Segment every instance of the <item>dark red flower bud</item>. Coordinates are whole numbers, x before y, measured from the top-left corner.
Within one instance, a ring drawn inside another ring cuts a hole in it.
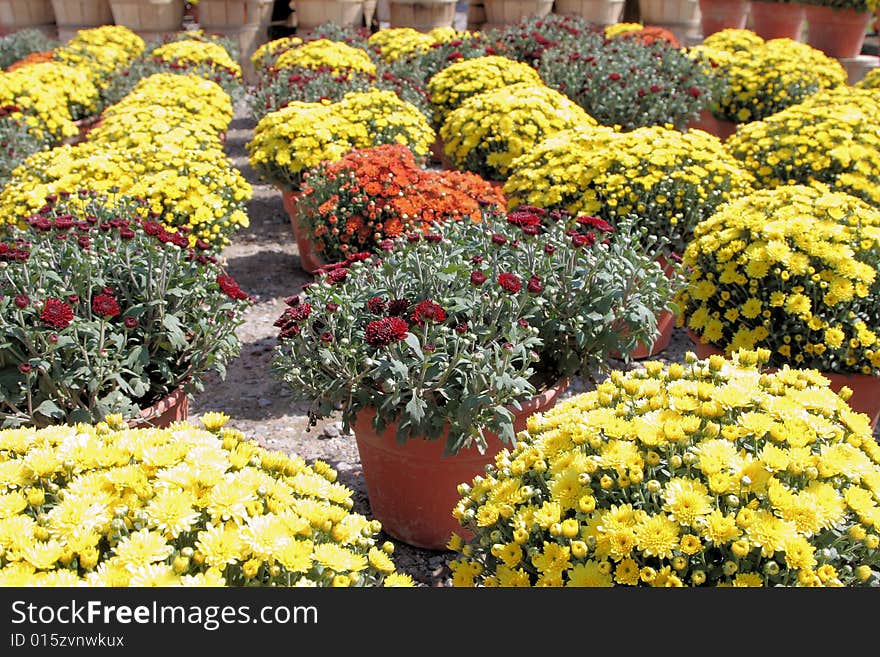
[[[486,275],[479,271],[473,271],[470,275],[470,281],[472,285],[477,286],[481,286],[487,279]]]
[[[530,278],[527,284],[527,291],[531,294],[540,294],[543,290],[543,286],[540,277],[534,275],[530,277]]]

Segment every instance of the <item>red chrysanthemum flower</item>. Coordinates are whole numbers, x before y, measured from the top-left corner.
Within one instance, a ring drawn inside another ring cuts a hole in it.
[[[598,217],[590,216],[582,216],[577,218],[577,223],[583,226],[589,226],[598,230],[601,232],[613,232],[614,230],[613,226],[605,220]]]
[[[53,328],[60,329],[66,328],[71,322],[74,316],[72,308],[62,300],[55,298],[47,298],[40,315],[41,320],[47,325]]]
[[[249,298],[249,295],[245,293],[231,276],[222,274],[218,275],[216,280],[222,291],[230,297],[237,300],[244,300]]]
[[[120,310],[119,306],[115,298],[107,294],[102,293],[94,297],[92,303],[92,308],[95,314],[108,319],[113,317],[119,314]]]
[[[497,280],[500,286],[506,291],[512,293],[516,293],[520,291],[522,286],[518,277],[510,273],[500,273]]]
[[[310,316],[312,309],[311,305],[308,303],[302,303],[295,306],[287,308],[285,312],[293,319],[297,321],[302,321],[306,319]]]
[[[572,236],[572,243],[574,247],[591,246],[595,243],[595,237],[593,233],[588,233],[586,234],[577,234]]]
[[[384,313],[386,309],[386,305],[385,300],[381,297],[376,296],[369,299],[367,303],[367,310],[373,314],[380,315]]]
[[[376,347],[385,346],[394,342],[404,339],[409,329],[407,322],[397,317],[385,317],[369,323],[365,329],[365,342],[371,346]]]
[[[347,269],[342,268],[338,268],[327,272],[326,276],[328,281],[332,284],[340,283],[346,280],[348,273]]]
[[[487,279],[486,275],[479,271],[473,271],[470,275],[470,281],[472,285],[477,286],[481,286]]]
[[[527,284],[527,291],[531,294],[539,294],[543,289],[543,285],[540,278],[536,275],[532,275]]]
[[[406,298],[392,299],[388,306],[388,315],[399,317],[406,314],[410,306],[410,300]]]
[[[441,322],[446,319],[446,312],[442,307],[430,300],[425,300],[418,303],[415,307],[411,317],[412,321],[421,326],[427,321]]]

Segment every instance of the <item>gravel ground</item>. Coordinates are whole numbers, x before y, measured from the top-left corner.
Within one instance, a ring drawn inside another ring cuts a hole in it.
[[[371,516],[357,448],[353,436],[341,433],[339,420],[330,418],[309,429],[304,405],[292,402],[287,391],[272,376],[270,364],[277,329],[272,324],[284,310],[284,298],[298,292],[302,284],[313,279],[301,269],[288,217],[282,206],[280,192],[273,186],[264,184],[248,164],[245,146],[253,134],[254,121],[245,102],[239,104],[227,135],[226,150],[233,163],[253,185],[253,198],[249,205],[250,227],[239,232],[224,253],[228,271],[256,301],[248,310],[239,334],[242,345],[241,355],[229,365],[225,380],[210,376],[204,392],[196,396],[190,405],[190,417],[193,421],[207,411],[224,411],[232,417],[229,424],[268,447],[299,455],[310,462],[316,459],[324,460],[337,470],[339,479],[354,492],[354,511]],[[388,536],[382,536],[395,543],[394,559],[399,571],[410,574],[421,586],[451,586],[448,564],[453,553],[416,548]],[[684,330],[675,328],[669,347],[655,358],[669,362],[682,362],[685,353],[692,345]],[[563,397],[587,390],[592,386],[576,379]]]

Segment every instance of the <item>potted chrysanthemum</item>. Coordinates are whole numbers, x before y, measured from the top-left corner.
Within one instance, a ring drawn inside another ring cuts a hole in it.
[[[298,242],[301,265],[312,272],[324,264],[346,260],[347,254],[379,251],[386,240],[417,231],[428,232],[444,221],[464,219],[478,221],[484,209],[490,205],[501,211],[506,205],[502,192],[475,174],[455,171],[431,171],[420,166],[409,148],[399,144],[388,144],[366,149],[354,149],[337,161],[323,163],[306,173],[302,192],[297,199],[297,215],[304,239]]]
[[[414,586],[412,577],[397,571],[393,558],[394,544],[379,541],[380,523],[353,511],[353,491],[337,482],[337,473],[323,460],[308,464],[298,456],[265,449],[239,431],[223,426],[231,418],[221,411],[203,414],[200,427],[184,421],[171,428],[131,429],[115,414],[98,423],[0,431],[0,446],[6,466],[20,473],[14,485],[0,484],[4,508],[0,529],[5,550],[0,556],[0,586],[129,587],[211,586],[334,587]]]
[[[615,372],[595,390],[564,401],[548,412],[531,417],[514,448],[501,452],[482,475],[462,483],[454,515],[474,537],[466,542],[456,535],[449,545],[462,555],[450,564],[455,586],[569,586],[592,587],[629,586],[676,587],[689,586],[877,586],[880,581],[880,536],[873,521],[880,470],[880,448],[871,435],[867,417],[853,411],[816,370],[782,368],[773,374],[761,374],[768,352],[739,352],[732,361],[718,356],[665,365],[655,360],[627,373]]]
[[[469,97],[447,115],[439,131],[445,154],[456,168],[476,173],[490,180],[504,181],[510,173],[514,160],[529,151],[543,139],[561,131],[582,126],[596,125],[596,121],[572,100],[563,94],[541,83],[522,82],[489,90]]]
[[[503,188],[512,206],[523,203],[578,213],[594,214],[612,223],[629,215],[651,235],[663,235],[667,240],[663,251],[655,254],[663,265],[673,267],[692,238],[694,227],[722,204],[751,190],[752,178],[736,159],[726,152],[718,138],[699,130],[680,132],[668,126],[652,126],[621,133],[602,125],[560,132],[540,142],[536,147],[513,162],[511,174]],[[652,344],[640,346],[636,353],[641,357],[653,356],[670,344],[674,326],[674,314],[671,308],[660,316],[660,338]]]
[[[756,179],[758,186],[768,188],[791,183],[809,184],[815,181],[825,183],[833,189],[857,196],[876,207],[880,207],[880,171],[874,164],[880,160],[880,125],[877,120],[880,110],[880,97],[874,89],[844,85],[816,93],[805,100],[761,120],[745,125],[725,143],[725,147]]]
[[[687,286],[681,295],[682,319],[702,353],[731,353],[739,349],[767,348],[770,367],[792,366],[818,369],[830,378],[835,391],[845,386],[853,390],[852,406],[869,414],[874,425],[880,417],[880,321],[880,212],[858,198],[816,183],[812,186],[788,185],[756,192],[730,202],[698,225],[682,260],[687,269]]]
[[[639,340],[653,340],[658,314],[680,282],[667,277],[641,242],[639,229],[624,221],[614,227],[599,218],[524,208],[506,215],[488,211],[480,221],[447,221],[428,234],[413,232],[388,243],[379,255],[350,254],[345,262],[319,269],[315,281],[289,300],[289,306],[277,321],[280,340],[273,359],[274,371],[296,399],[308,402],[312,421],[340,412],[344,425],[354,427],[373,514],[390,534],[412,544],[442,550],[455,523],[450,514],[458,481],[481,470],[503,444],[510,444],[528,414],[552,404],[573,375],[588,377],[607,367],[612,352],[627,353]]]
[[[0,246],[0,372],[0,422],[4,426],[96,422],[113,413],[137,424],[161,424],[186,417],[188,396],[203,389],[205,376],[212,370],[224,376],[226,363],[238,354],[241,345],[236,333],[250,298],[218,264],[207,242],[198,239],[192,248],[186,228],[171,231],[159,223],[146,202],[124,197],[110,198],[82,190],[47,197],[44,207],[30,217],[26,229],[10,228]]]
[[[766,41],[750,30],[729,28],[715,33],[697,45],[687,49],[690,55],[707,64],[712,75],[721,83],[722,91],[713,101],[706,116],[695,124],[725,138],[736,131],[737,125],[762,119],[800,101],[821,90],[845,84],[848,76],[840,62],[809,45],[788,39],[773,39]]]

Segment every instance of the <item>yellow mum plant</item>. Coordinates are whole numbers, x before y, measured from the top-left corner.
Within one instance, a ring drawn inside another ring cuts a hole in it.
[[[121,71],[145,51],[146,42],[132,30],[122,25],[104,25],[97,27],[79,30],[64,44],[54,51],[55,59],[71,65],[85,67],[92,71],[97,85],[102,89],[109,83],[109,78]]]
[[[165,73],[142,79],[129,94],[106,112],[103,124],[91,132],[87,142],[34,154],[13,170],[9,182],[0,194],[0,207],[5,208],[2,222],[21,223],[43,205],[48,195],[87,189],[102,193],[115,191],[148,199],[151,212],[171,230],[187,227],[192,245],[200,238],[213,245],[225,246],[233,232],[250,225],[245,206],[252,194],[251,186],[227,158],[219,138],[233,116],[229,96],[215,83],[196,76]]]
[[[11,179],[0,193],[0,211],[5,222],[23,224],[25,219],[44,205],[46,196],[85,189],[100,193],[117,192],[147,200],[155,219],[171,230],[188,227],[191,245],[200,239],[219,247],[229,244],[229,235],[250,224],[245,205],[252,195],[251,186],[230,162],[218,142],[212,146],[199,143],[197,149],[185,150],[175,140],[179,132],[163,135],[155,128],[143,130],[135,136],[144,140],[115,147],[100,141],[60,147],[32,155],[13,171]]]
[[[436,125],[441,125],[450,112],[460,106],[465,99],[480,93],[519,83],[526,83],[536,86],[544,84],[536,69],[527,64],[501,56],[491,55],[457,61],[433,75],[428,82],[427,87],[433,112],[433,118]]]
[[[13,118],[24,120],[33,135],[49,146],[58,144],[66,138],[77,136],[79,131],[73,121],[101,110],[99,92],[87,73],[81,69],[58,62],[51,61],[34,64],[0,75],[0,106],[16,108],[9,113]]]
[[[402,100],[392,91],[373,89],[367,92],[349,92],[338,103],[311,103],[296,101],[279,110],[265,115],[255,126],[253,139],[247,144],[250,163],[262,178],[286,189],[297,190],[307,170],[325,161],[335,161],[351,150],[395,143],[406,145],[421,159],[428,154],[435,135],[426,117],[413,105]]]
[[[683,259],[687,270],[687,286],[680,299],[683,321],[701,340],[729,353],[739,349],[766,348],[771,366],[790,364],[828,372],[878,374],[880,365],[880,213],[860,199],[816,183],[812,186],[787,185],[754,193],[728,203],[696,227]]]
[[[396,27],[380,29],[368,38],[367,44],[382,60],[389,62],[421,52],[427,52],[436,41],[432,34],[422,32],[410,27]]]
[[[339,42],[326,39],[317,39],[289,49],[285,51],[275,60],[274,67],[280,69],[300,67],[316,69],[321,68],[328,68],[337,74],[345,70],[359,71],[371,74],[376,74],[376,67],[369,55],[365,50]]]
[[[726,152],[717,138],[698,129],[683,133],[666,126],[653,126],[620,133],[605,127],[587,127],[558,133],[540,142],[531,150],[513,162],[504,190],[511,208],[521,204],[564,210],[577,214],[595,215],[614,223],[630,214],[653,235],[665,235],[673,252],[681,254],[691,237],[696,224],[709,216],[725,201],[750,192],[753,180],[736,159]]]
[[[123,99],[106,109],[102,114],[105,124],[118,114],[127,112],[132,108],[163,108],[177,112],[187,117],[189,121],[203,125],[218,135],[226,132],[233,117],[233,105],[230,97],[219,84],[196,75],[160,72],[141,79]],[[95,137],[90,133],[90,139]]]
[[[875,67],[869,70],[862,79],[857,82],[854,86],[863,89],[873,89],[875,90],[880,89],[880,68]]]
[[[449,546],[462,552],[451,564],[454,586],[569,586],[578,587],[643,586],[659,587],[876,586],[880,580],[878,501],[880,497],[880,448],[871,435],[867,415],[853,412],[845,401],[828,387],[828,380],[814,370],[783,369],[769,375],[760,371],[767,353],[740,351],[731,361],[717,355],[698,362],[690,353],[684,365],[651,361],[627,373],[616,371],[593,391],[567,399],[546,413],[531,416],[514,449],[502,451],[484,475],[458,487],[462,497],[453,513],[475,537],[466,544],[455,535]]]
[[[579,106],[564,95],[541,84],[519,83],[484,92],[470,97],[448,115],[440,129],[446,154],[459,169],[470,171],[492,180],[502,180],[507,177],[516,159],[533,148],[543,139],[561,131],[582,126],[596,125],[596,121]]]
[[[271,40],[264,43],[257,47],[251,57],[251,62],[257,70],[273,65],[278,56],[285,51],[298,47],[303,43],[302,39],[292,35]]]
[[[820,90],[847,84],[847,73],[839,61],[806,44],[784,38],[765,41],[751,31],[729,28],[712,34],[701,43],[689,49],[691,55],[709,62],[712,75],[721,78],[725,86],[723,93],[712,105],[712,112],[718,117],[739,123],[759,120],[800,101]]]
[[[151,51],[151,56],[164,62],[171,62],[191,67],[201,65],[206,66],[208,72],[223,70],[240,79],[242,75],[241,67],[230,55],[228,51],[220,44],[208,41],[184,39],[163,45]]]
[[[762,120],[741,127],[736,135],[730,137],[724,145],[756,178],[762,187],[771,187],[792,183],[824,182],[835,190],[852,194],[880,207],[880,105],[880,94],[871,89],[843,86],[818,93],[803,101]]]
[[[264,449],[235,429],[224,428],[228,415],[212,411],[202,418],[205,429],[185,422],[162,429],[127,429],[118,415],[96,425],[63,425],[40,429],[10,429],[0,432],[0,583],[5,586],[332,586],[413,586],[411,577],[396,572],[391,543],[378,543],[379,523],[353,512],[352,492],[336,480],[336,472],[321,460],[308,465],[302,458]]]

